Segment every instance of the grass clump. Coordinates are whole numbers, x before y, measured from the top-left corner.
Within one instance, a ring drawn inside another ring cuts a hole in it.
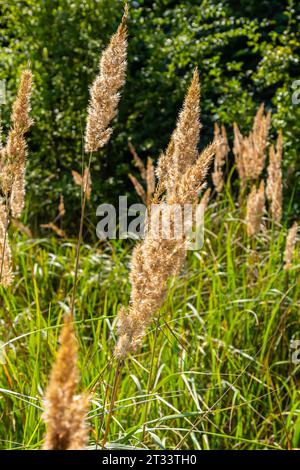
[[[74,183],[81,187],[82,202],[78,240],[71,238],[55,223],[62,220],[67,209],[61,194],[56,220],[43,225],[61,238],[32,238],[29,228],[19,222],[14,233],[9,229],[15,269],[15,281],[1,284],[1,348],[3,359],[0,365],[0,437],[3,448],[24,449],[138,448],[143,449],[294,449],[300,447],[299,390],[299,368],[291,342],[299,337],[299,256],[297,244],[297,222],[290,229],[281,221],[288,219],[282,215],[282,137],[280,132],[276,148],[270,145],[266,204],[264,175],[271,115],[260,105],[249,136],[243,137],[235,123],[233,148],[236,164],[229,174],[225,174],[230,147],[225,128],[216,126],[214,142],[199,155],[198,150],[200,128],[199,115],[200,85],[196,69],[168,147],[158,160],[155,185],[154,165],[150,158],[144,165],[131,143],[131,149],[146,190],[134,175],[130,177],[138,193],[150,208],[152,202],[170,207],[197,206],[199,193],[203,193],[200,205],[205,209],[205,233],[203,249],[187,252],[187,237],[165,239],[159,229],[155,239],[149,231],[138,245],[123,240],[96,241],[90,245],[82,242],[86,203],[90,200],[92,185],[90,168],[92,153],[107,144],[112,132],[110,122],[116,115],[120,89],[124,84],[126,65],[126,9],[121,25],[101,57],[99,73],[91,89],[85,145],[90,158],[81,175],[73,170]],[[24,176],[26,147],[23,135],[31,123],[28,117],[29,103],[25,98],[26,113],[18,115],[17,125]],[[11,254],[6,243],[8,226],[2,220],[7,214],[2,210],[1,225],[2,267],[7,268]],[[215,187],[205,190],[205,179],[216,153],[212,180]],[[231,182],[236,167],[240,181]],[[171,227],[175,227],[175,213],[171,213]],[[239,199],[235,201],[235,186],[239,187]]]

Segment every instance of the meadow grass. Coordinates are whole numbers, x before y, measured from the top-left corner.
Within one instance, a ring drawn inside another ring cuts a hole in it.
[[[191,251],[179,278],[171,282],[167,300],[147,333],[141,350],[128,357],[123,368],[106,448],[198,449],[287,449],[300,447],[300,424],[299,365],[292,363],[290,340],[300,338],[299,299],[299,258],[295,258],[294,266],[288,273],[283,270],[283,263],[286,229],[273,227],[264,231],[253,240],[248,239],[244,221],[225,187],[227,196],[212,202],[206,211],[205,242],[201,251]],[[13,254],[17,272],[14,286],[8,289],[1,287],[0,330],[5,352],[6,364],[0,365],[1,386],[0,395],[0,447],[7,449],[41,449],[45,431],[42,419],[42,401],[50,370],[56,355],[63,316],[69,309],[74,279],[74,262],[77,240],[33,239],[14,233]],[[80,250],[75,321],[79,346],[81,389],[91,392],[91,406],[88,416],[90,431],[89,448],[99,448],[109,407],[109,391],[113,382],[114,368],[112,354],[117,341],[115,323],[119,306],[128,304],[130,289],[128,278],[130,258],[134,242],[116,240],[82,245]]]
[[[167,238],[158,230],[158,238],[146,233],[143,241],[134,249],[134,241],[99,241],[92,235],[90,245],[83,243],[84,230],[94,231],[85,209],[91,193],[89,172],[93,153],[106,145],[112,133],[111,122],[116,115],[121,90],[125,81],[127,57],[126,21],[128,9],[126,4],[122,21],[100,58],[98,73],[91,88],[85,142],[88,164],[81,176],[73,171],[74,182],[80,185],[82,201],[78,239],[67,239],[62,227],[65,211],[61,194],[59,214],[54,221],[41,225],[63,238],[32,238],[27,228],[27,238],[16,231],[23,226],[10,218],[21,217],[24,200],[26,143],[24,136],[29,127],[31,72],[23,73],[12,115],[12,126],[5,146],[1,151],[1,232],[2,260],[0,295],[0,327],[2,359],[0,363],[0,443],[4,449],[83,449],[87,440],[84,418],[89,396],[90,406],[87,417],[90,432],[88,448],[186,449],[294,449],[300,447],[299,390],[299,365],[292,357],[291,341],[299,338],[299,258],[294,246],[297,234],[297,224],[290,231],[285,255],[287,227],[280,225],[282,214],[281,132],[276,147],[270,146],[267,192],[271,220],[266,217],[264,180],[260,180],[266,158],[270,113],[264,114],[264,105],[260,106],[249,135],[244,137],[235,125],[233,154],[236,162],[225,185],[223,171],[229,151],[227,140],[217,138],[199,156],[198,147],[200,126],[199,117],[200,83],[196,68],[167,149],[159,157],[156,170],[156,188],[152,160],[142,167],[141,177],[147,186],[147,194],[133,174],[131,179],[138,193],[147,204],[196,206],[215,153],[216,157],[212,179],[216,189],[206,213],[205,240],[202,249],[189,252],[186,261],[186,236]],[[230,180],[235,167],[240,179],[239,205],[234,202]],[[8,239],[13,249],[15,272],[12,276]],[[209,191],[202,198],[203,207],[208,201]],[[175,226],[175,211],[171,216],[171,225]],[[225,129],[214,131],[226,137]],[[81,382],[78,398],[77,389],[79,375]],[[77,368],[77,345],[79,353],[79,372]],[[8,229],[12,220],[15,231]],[[292,215],[284,213],[285,221]]]

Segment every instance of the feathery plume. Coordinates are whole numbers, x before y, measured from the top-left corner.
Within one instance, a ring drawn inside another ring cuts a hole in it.
[[[63,218],[65,214],[65,212],[64,197],[61,193],[60,197],[60,201],[58,207],[58,216],[59,218]]]
[[[243,156],[242,152],[243,142],[243,137],[236,122],[234,122],[233,126],[234,138],[233,153],[234,153],[236,165],[242,187],[245,187],[246,179],[246,172],[244,164]]]
[[[198,70],[195,68],[191,84],[185,97],[183,106],[178,118],[177,125],[172,135],[168,146],[166,152],[161,155],[158,163],[158,167],[156,173],[161,185],[171,193],[174,187],[175,183],[190,165],[196,161],[198,154],[197,148],[200,134],[200,123],[199,119],[200,115],[200,88]]]
[[[156,169],[156,175],[158,179],[161,190],[163,191],[165,190],[167,186],[169,169],[172,163],[172,160],[174,151],[174,147],[173,136],[171,136],[171,137],[166,150],[160,154],[160,155]]]
[[[289,229],[286,241],[286,244],[284,256],[284,268],[287,272],[291,269],[293,261],[294,249],[296,242],[297,236],[298,226],[296,222],[294,222],[293,226]]]
[[[88,395],[76,395],[79,382],[79,376],[77,362],[77,343],[71,317],[67,315],[60,336],[60,346],[57,357],[52,369],[48,386],[45,395],[45,411],[43,417],[47,427],[44,446],[44,450],[84,450],[88,439],[88,430],[85,422],[85,418],[88,407]]]
[[[24,208],[25,202],[25,165],[19,168],[15,176],[14,182],[13,182],[11,195],[10,206],[12,217],[16,218],[16,219],[21,217],[21,214]]]
[[[140,173],[143,180],[146,181],[147,175],[147,171],[143,162],[137,153],[135,148],[131,142],[129,140],[128,145],[128,146],[133,157],[133,160],[135,165],[138,169]]]
[[[270,124],[271,114],[270,112],[265,114],[263,103],[259,108],[254,119],[252,130],[248,136],[244,137],[242,136],[236,123],[234,123],[234,144],[233,151],[235,156],[236,164],[242,186],[243,188],[245,185],[247,180],[257,180],[260,176],[263,170],[266,158],[266,149]]]
[[[281,130],[278,134],[276,149],[276,153],[273,144],[270,148],[267,185],[266,191],[267,197],[270,203],[270,210],[272,218],[275,222],[279,223],[281,219],[282,215],[282,171],[281,167],[283,142]]]
[[[247,200],[247,215],[246,219],[247,225],[247,230],[248,236],[252,237],[258,233],[259,233],[265,208],[265,188],[264,181],[262,180],[258,189],[253,185],[250,193]]]
[[[32,85],[32,76],[31,71],[25,69],[22,73],[17,95],[13,105],[11,117],[12,125],[8,135],[6,146],[3,149],[1,140],[0,159],[0,189],[1,193],[0,212],[0,261],[1,265],[0,280],[1,284],[7,286],[11,284],[13,280],[12,267],[12,261],[7,229],[11,215],[16,218],[19,218],[24,207],[25,189],[25,174],[26,146],[25,135],[32,123],[32,121],[29,115],[30,109],[30,97]]]
[[[122,307],[118,314],[118,332],[119,336],[115,351],[115,355],[119,358],[125,358],[129,352],[137,349],[141,343],[143,337],[154,316],[165,300],[167,291],[167,285],[170,277],[178,275],[185,259],[188,242],[184,228],[178,236],[175,232],[175,225],[179,221],[182,227],[182,211],[186,203],[194,207],[198,200],[199,191],[204,187],[204,181],[215,152],[216,142],[203,151],[198,158],[196,152],[199,136],[199,87],[198,76],[195,71],[194,76],[177,123],[176,127],[167,150],[159,159],[157,175],[160,180],[155,191],[154,200],[159,210],[168,209],[171,236],[166,237],[161,224],[153,230],[153,205],[149,207],[144,240],[135,247],[132,257],[130,274],[131,292],[130,303],[128,309]],[[158,220],[160,220],[160,211],[158,211]]]
[[[205,148],[194,165],[189,166],[184,174],[175,183],[174,189],[169,196],[169,204],[191,204],[197,201],[199,192],[205,188],[205,184],[204,182],[219,143],[214,141]]]
[[[214,171],[212,174],[212,179],[216,190],[219,194],[221,192],[224,185],[223,167],[226,162],[229,151],[228,141],[225,127],[222,125],[220,129],[217,123],[215,123],[214,134],[215,140],[221,141],[221,143],[216,149],[216,153],[214,161]]]
[[[99,64],[99,73],[92,86],[90,92],[90,101],[88,109],[88,114],[85,138],[85,152],[95,152],[107,144],[112,133],[113,129],[109,127],[110,123],[117,113],[117,108],[120,98],[119,91],[125,82],[126,67],[127,43],[126,21],[128,13],[128,6],[126,3],[123,17],[117,31],[111,38],[109,45],[102,53]]]
[[[170,277],[177,275],[185,256],[185,250],[183,241],[181,244],[174,240],[146,238],[143,243],[138,245],[133,251],[131,269],[130,279],[132,287],[130,305],[128,311],[122,308],[118,316],[118,327],[119,339],[115,351],[116,357],[124,357],[129,351],[137,349],[140,344],[146,330],[152,320],[153,316],[165,300],[167,289],[167,282]]]
[[[11,250],[10,248],[7,230],[7,211],[4,205],[1,202],[0,207],[0,285],[7,287],[11,285],[13,281],[12,262]]]
[[[29,70],[24,70],[21,75],[21,79],[20,84],[18,91],[17,97],[13,105],[12,113],[11,118],[13,125],[13,131],[18,135],[23,135],[28,131],[31,126],[33,122],[29,115],[31,109],[30,102],[30,98],[32,86],[32,72]],[[14,147],[12,142],[11,144],[13,148]],[[18,153],[17,150],[16,148],[16,153]]]
[[[26,146],[25,135],[33,122],[29,115],[30,109],[30,97],[32,85],[32,73],[28,70],[22,71],[21,79],[16,99],[13,105],[12,113],[11,117],[12,125],[8,135],[6,146],[1,149],[0,162],[0,187],[3,194],[10,202],[9,207],[12,208],[13,217],[19,217],[24,206],[25,186],[25,172]]]

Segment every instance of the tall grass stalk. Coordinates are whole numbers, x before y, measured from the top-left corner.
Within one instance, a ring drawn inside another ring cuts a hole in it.
[[[88,107],[88,113],[85,138],[85,150],[89,155],[86,177],[82,174],[81,196],[82,200],[79,231],[77,241],[75,264],[74,279],[71,301],[71,315],[74,316],[75,299],[76,295],[78,276],[80,249],[82,239],[85,209],[88,195],[87,191],[89,184],[89,178],[92,154],[104,146],[108,141],[113,130],[109,126],[111,121],[117,113],[117,106],[120,98],[119,91],[125,82],[126,65],[127,41],[126,22],[128,14],[128,6],[126,2],[122,21],[116,33],[111,37],[110,42],[106,49],[102,52],[99,63],[99,72],[90,90],[90,103]]]

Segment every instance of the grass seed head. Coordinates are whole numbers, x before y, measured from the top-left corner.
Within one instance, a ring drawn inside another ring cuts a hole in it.
[[[247,180],[257,180],[260,176],[263,170],[266,158],[266,152],[271,116],[270,112],[265,114],[263,103],[259,108],[255,117],[252,129],[249,135],[245,137],[242,135],[236,123],[234,123],[234,145],[233,150],[235,157],[237,169],[241,182],[242,187],[244,187]]]
[[[284,256],[284,268],[287,272],[288,271],[292,268],[293,259],[295,244],[296,244],[298,228],[298,223],[294,222],[293,226],[289,229],[286,241],[286,244]]]
[[[185,172],[189,166],[193,164],[196,160],[198,155],[198,146],[200,131],[200,88],[198,70],[195,69],[191,83],[187,93],[185,97],[182,109],[179,114],[176,127],[172,135],[166,151],[160,156],[156,173],[161,185],[167,190],[169,194],[172,192],[176,183]]]
[[[198,156],[197,146],[199,138],[199,104],[200,90],[198,73],[196,70],[178,119],[176,128],[172,135],[169,145],[165,153],[159,158],[157,174],[159,180],[154,196],[155,202],[161,209],[166,202],[169,212],[171,233],[169,237],[165,237],[160,226],[155,234],[151,229],[151,224],[148,219],[147,229],[144,240],[137,245],[133,252],[130,271],[131,295],[128,309],[121,308],[118,315],[118,330],[119,336],[115,351],[115,355],[119,358],[124,358],[130,351],[134,351],[140,346],[146,330],[151,323],[155,314],[162,305],[166,297],[168,282],[170,278],[178,275],[186,257],[187,240],[183,229],[180,237],[175,236],[175,220],[177,208],[183,209],[185,203],[197,204],[199,192],[203,187],[205,178],[213,158],[217,143],[215,142],[208,147]]]
[[[282,171],[281,167],[283,142],[282,136],[282,132],[280,131],[277,139],[276,152],[273,144],[270,148],[269,155],[268,175],[266,192],[270,205],[270,209],[271,215],[273,220],[278,223],[281,221],[282,213]]]
[[[222,124],[221,131],[217,123],[215,123],[215,127],[214,132],[215,140],[220,140],[221,144],[216,148],[216,152],[214,162],[214,171],[212,174],[212,179],[217,193],[221,192],[224,185],[223,167],[227,160],[228,152],[229,154],[229,149],[227,135],[225,127]]]
[[[14,103],[11,117],[12,125],[8,135],[6,146],[1,149],[0,162],[0,184],[1,190],[5,197],[10,200],[14,217],[20,217],[22,211],[24,206],[25,188],[25,173],[26,147],[25,134],[29,129],[33,122],[29,115],[30,109],[30,98],[32,86],[32,73],[28,69],[22,72],[19,88],[16,99]]]
[[[124,14],[121,22],[116,33],[111,38],[109,45],[102,53],[99,64],[99,72],[90,89],[90,100],[88,108],[88,113],[85,137],[85,152],[94,152],[106,145],[109,140],[113,130],[110,126],[110,123],[117,113],[117,108],[120,98],[120,90],[125,83],[125,79],[127,63],[127,42],[126,21],[128,13],[128,7],[126,3]]]
[[[258,189],[253,185],[247,201],[247,214],[246,218],[247,226],[247,232],[250,237],[257,235],[260,231],[262,223],[262,219],[264,214],[265,208],[265,185],[263,179],[260,184]]]
[[[45,411],[43,417],[47,427],[44,446],[44,450],[83,450],[87,444],[88,432],[85,420],[88,404],[88,399],[87,395],[77,395],[76,391],[78,387],[79,380],[79,376],[77,364],[77,342],[71,317],[67,315],[60,336],[60,346],[57,357],[52,369],[48,387],[45,396]]]

